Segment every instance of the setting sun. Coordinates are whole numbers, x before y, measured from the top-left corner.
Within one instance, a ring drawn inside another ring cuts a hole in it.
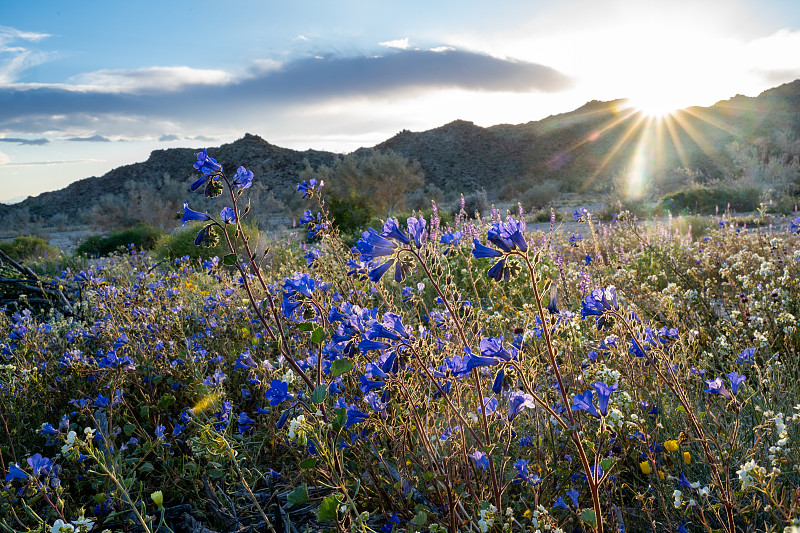
[[[628,100],[628,106],[642,113],[646,116],[654,118],[662,118],[671,114],[684,106],[680,101],[671,99],[668,95],[661,95],[655,94],[649,97],[639,98],[632,98]]]

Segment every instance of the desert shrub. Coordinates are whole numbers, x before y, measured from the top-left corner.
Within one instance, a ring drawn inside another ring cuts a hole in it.
[[[40,259],[58,256],[61,252],[58,248],[47,243],[45,239],[35,236],[19,236],[10,241],[4,241],[0,242],[0,249],[13,259],[17,261],[25,261],[33,259]]]
[[[326,205],[328,209],[328,215],[333,225],[341,232],[342,236],[345,241],[354,243],[360,236],[363,231],[365,226],[377,215],[375,206],[366,196],[354,193],[344,199],[338,196],[332,196]]]
[[[165,259],[187,257],[194,259],[207,259],[215,257],[223,257],[230,253],[220,229],[216,226],[213,230],[218,237],[217,243],[213,246],[197,246],[193,243],[201,227],[200,223],[182,229],[174,233],[161,236],[153,247],[156,258]],[[259,235],[258,229],[253,226],[243,226],[246,236],[254,247],[257,242]],[[227,226],[226,230],[231,241],[241,243],[241,236],[237,236],[235,226]]]
[[[87,238],[76,248],[76,253],[93,257],[106,256],[116,252],[123,251],[132,244],[138,250],[152,250],[163,233],[149,224],[140,224],[133,227],[115,231],[106,236],[94,235]]]
[[[461,197],[463,198],[460,201],[455,203],[451,209],[451,213],[455,215],[459,214],[463,206],[463,210],[468,218],[473,218],[477,212],[480,215],[489,210],[491,206],[488,200],[485,188],[480,190]]]
[[[689,213],[712,214],[718,211],[723,212],[730,206],[731,210],[742,212],[752,211],[760,207],[761,195],[761,190],[756,187],[735,188],[720,186],[713,187],[707,186],[696,186],[664,196],[659,203],[661,208],[675,213],[684,211]]]
[[[560,193],[560,185],[556,181],[549,180],[534,185],[527,189],[519,198],[524,208],[528,209],[532,207],[538,209],[550,206]]]
[[[409,193],[406,198],[406,205],[408,209],[420,211],[427,208],[431,205],[431,201],[441,204],[445,198],[445,192],[434,184],[428,184],[423,187],[417,189]]]
[[[797,214],[800,203],[800,196],[784,196],[775,201],[771,202],[766,206],[767,212],[771,213],[787,215]]]
[[[599,211],[595,215],[598,220],[609,221],[615,219],[614,215],[626,211],[640,219],[653,215],[653,209],[647,200],[641,198],[637,199],[623,199],[606,205]]]

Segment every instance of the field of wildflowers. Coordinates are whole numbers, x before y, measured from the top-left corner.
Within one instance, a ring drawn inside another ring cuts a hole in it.
[[[255,177],[241,166],[232,177],[203,150],[194,166],[202,174],[190,189],[221,200],[219,215],[184,209],[182,224],[197,223],[197,246],[226,240],[231,252],[220,259],[158,261],[135,249],[79,270],[65,269],[54,282],[70,289],[77,316],[39,315],[24,311],[2,316],[0,381],[0,529],[4,532],[190,531],[202,524],[212,531],[628,531],[789,531],[800,522],[800,323],[800,216],[783,226],[744,227],[721,216],[713,217],[713,229],[698,238],[678,220],[644,226],[623,212],[604,225],[583,208],[574,212],[584,231],[564,235],[553,222],[549,231],[526,232],[524,212],[469,221],[463,214],[446,228],[436,218],[388,219],[380,232],[370,228],[352,249],[342,244],[325,213],[324,184],[313,180],[297,185],[308,204],[302,241],[279,242],[259,257],[242,231],[247,191]]]

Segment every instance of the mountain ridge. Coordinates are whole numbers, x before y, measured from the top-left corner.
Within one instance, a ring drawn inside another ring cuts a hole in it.
[[[641,112],[625,107],[625,100],[602,101],[592,100],[574,110],[519,124],[502,124],[482,128],[467,120],[457,120],[420,133],[403,130],[371,148],[360,148],[353,153],[358,156],[372,150],[391,150],[420,164],[427,182],[445,191],[464,192],[485,189],[494,197],[500,194],[519,192],[544,181],[556,181],[566,190],[584,190],[595,182],[603,183],[624,170],[635,154],[638,143],[626,140],[663,126],[648,120]],[[677,111],[672,115],[673,127],[667,141],[649,158],[647,171],[655,176],[681,166],[696,169],[711,176],[723,176],[728,161],[724,146],[735,140],[753,143],[777,130],[800,132],[800,79],[765,91],[755,97],[737,95],[708,107],[692,107]],[[130,195],[132,190],[151,188],[153,194],[176,195],[169,188],[181,183],[186,192],[196,173],[191,166],[198,148],[172,148],[154,150],[147,160],[118,167],[101,176],[81,179],[59,190],[46,192],[11,205],[0,204],[0,218],[24,212],[45,222],[58,214],[62,220],[88,216],[101,197]],[[256,202],[283,194],[296,183],[307,162],[313,167],[331,164],[339,154],[311,149],[302,151],[279,147],[256,135],[247,133],[240,139],[208,150],[230,173],[241,164],[256,174],[253,190]]]

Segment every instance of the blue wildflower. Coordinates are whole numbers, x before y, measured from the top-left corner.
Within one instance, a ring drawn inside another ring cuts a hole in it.
[[[207,221],[212,219],[208,214],[199,212],[192,210],[188,207],[188,203],[184,202],[183,206],[184,208],[184,212],[182,218],[182,226],[189,221]]]
[[[18,479],[27,480],[30,476],[20,468],[18,463],[11,463],[9,466],[9,471],[5,478],[5,481],[10,481],[13,479]]]
[[[565,503],[562,496],[558,496],[556,500],[553,505],[554,508],[560,508],[564,509],[568,511],[570,510],[569,506]]]
[[[476,466],[482,469],[482,470],[486,470],[489,466],[489,460],[485,452],[480,451],[476,451],[468,455],[475,461]]]
[[[352,426],[356,424],[364,421],[369,418],[369,415],[359,410],[354,406],[347,406],[346,413],[346,417],[345,428],[349,429]]]
[[[729,391],[725,387],[721,377],[715,379],[710,381],[706,381],[708,388],[704,391],[713,395],[720,395],[729,400],[731,400],[732,396]]]
[[[618,389],[618,385],[615,384],[610,386],[602,382],[595,382],[593,386],[598,396],[598,406],[602,415],[606,417],[608,410],[608,405],[611,393]]]
[[[297,191],[303,192],[303,199],[304,199],[316,192],[324,186],[324,181],[320,180],[319,182],[315,179],[311,178],[313,179],[306,181],[305,180],[297,185]]]
[[[593,403],[594,391],[588,390],[583,393],[573,397],[571,408],[573,411],[577,411],[581,410],[585,411],[592,416],[598,418],[601,416],[597,411]]]
[[[517,476],[512,480],[515,484],[526,480],[532,487],[540,483],[541,483],[541,478],[537,475],[529,472],[528,469],[529,460],[519,459],[517,462],[513,463],[513,467],[517,470]]]
[[[739,353],[736,360],[736,364],[754,364],[754,358],[755,348],[747,348]]]
[[[233,177],[233,185],[240,189],[240,190],[250,188],[252,184],[253,178],[253,172],[246,170],[244,166],[240,166],[237,170]]]
[[[569,496],[573,502],[573,505],[577,507],[578,503],[579,493],[580,492],[574,489],[570,489],[572,490],[566,491],[567,496]]]
[[[731,391],[734,395],[737,394],[739,386],[746,380],[746,376],[737,374],[736,372],[731,372],[727,375],[731,384]]]
[[[278,379],[273,379],[271,383],[270,388],[266,391],[265,395],[268,400],[270,400],[270,405],[274,407],[287,400],[293,399],[292,395],[288,393],[288,383],[282,381]]]
[[[532,395],[524,393],[520,391],[516,391],[509,394],[508,400],[509,404],[509,409],[508,420],[511,421],[518,415],[523,408],[535,408],[535,404]]]
[[[233,208],[229,207],[224,207],[220,213],[220,219],[223,223],[228,224],[232,224],[236,223],[236,213]]]

